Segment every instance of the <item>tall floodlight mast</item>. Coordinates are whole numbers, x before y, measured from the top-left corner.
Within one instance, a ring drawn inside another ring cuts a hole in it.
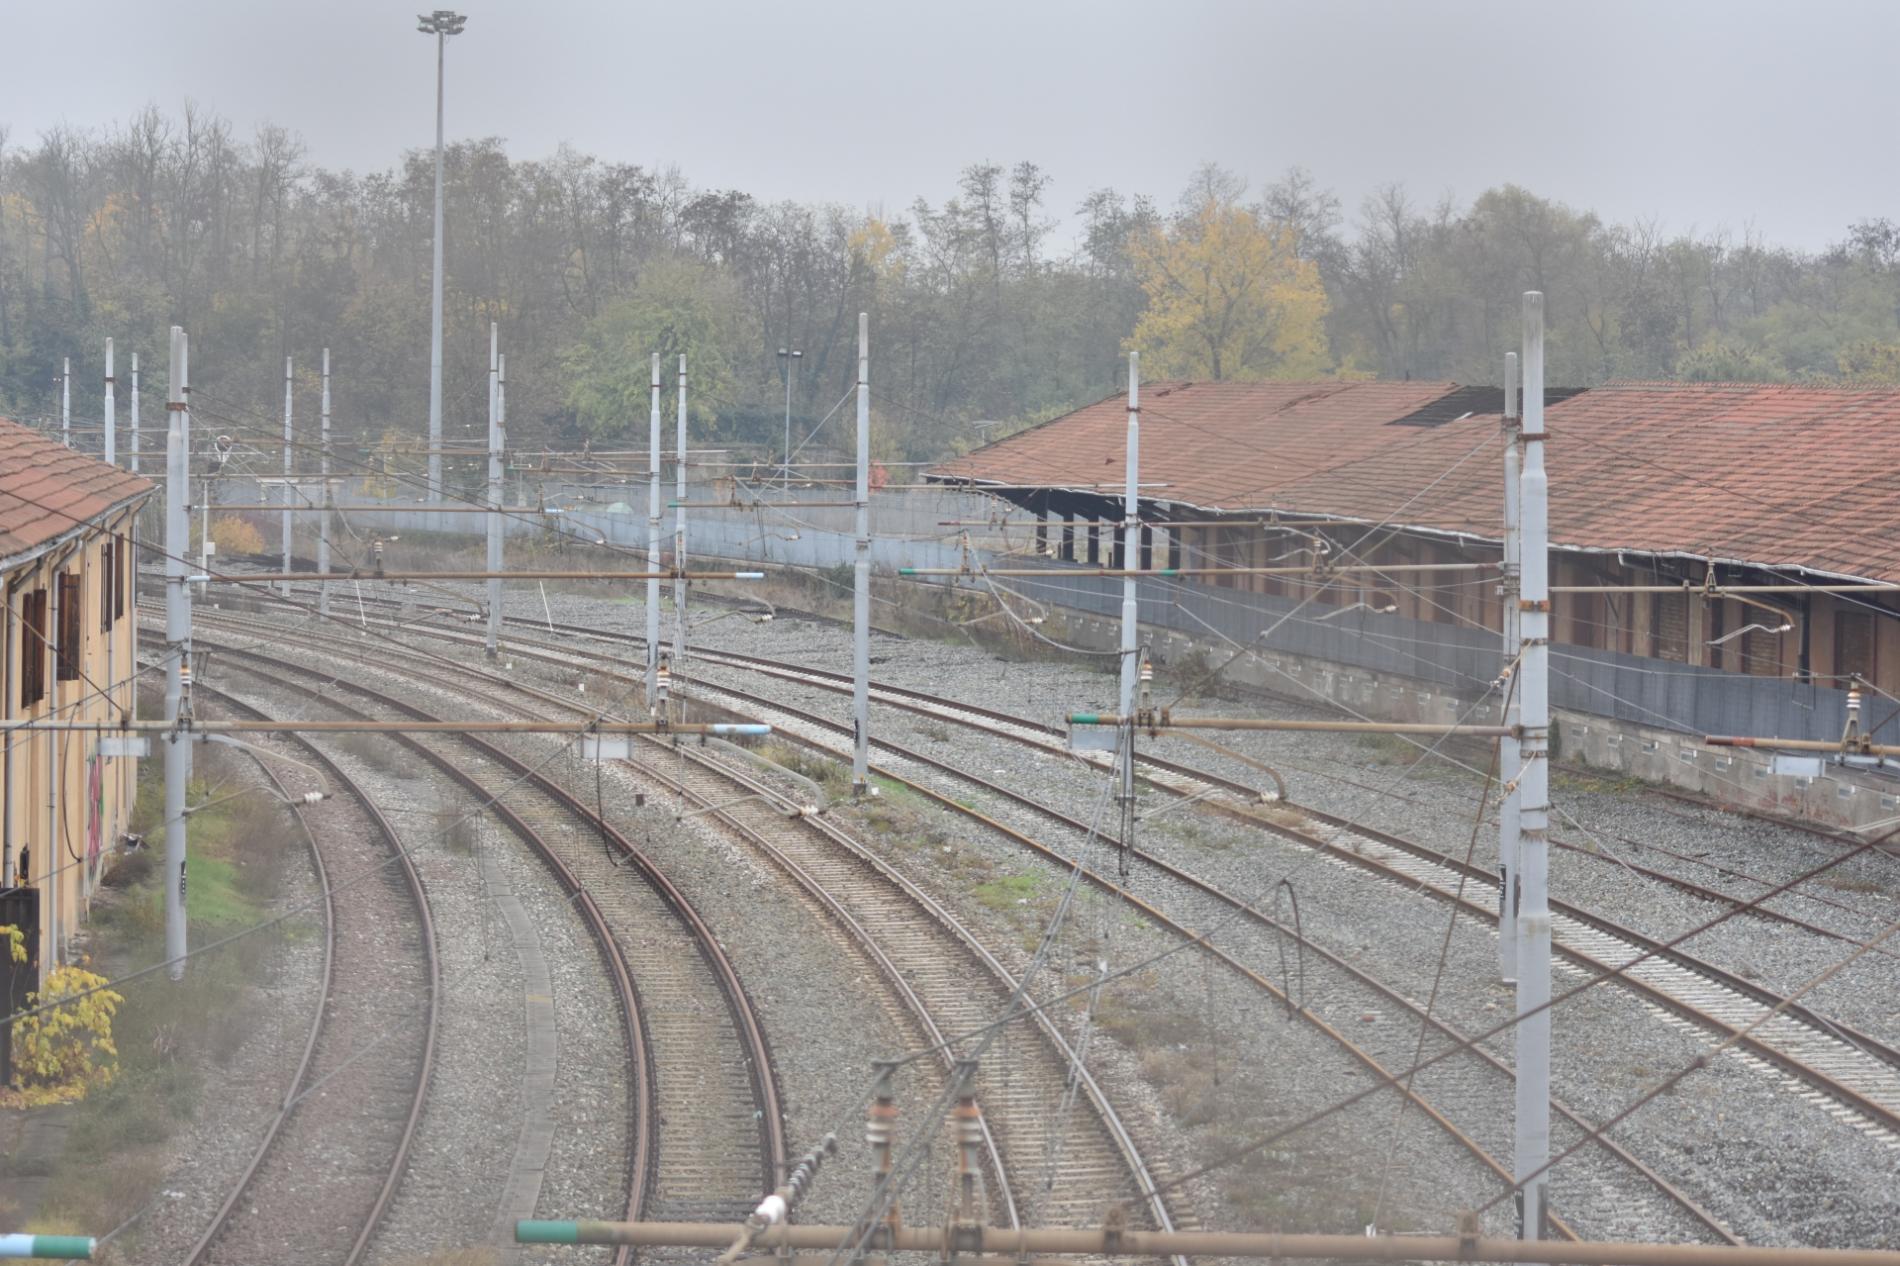
[[[444,135],[443,114],[445,51],[446,39],[463,31],[467,19],[465,15],[444,9],[418,16],[418,31],[435,36],[438,43],[432,298],[428,476],[429,500],[442,500],[443,240]]]

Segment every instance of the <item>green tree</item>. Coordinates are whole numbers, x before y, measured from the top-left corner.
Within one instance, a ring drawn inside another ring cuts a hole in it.
[[[733,404],[736,297],[728,280],[709,265],[674,258],[649,268],[629,296],[605,307],[600,316],[586,323],[563,359],[569,383],[567,400],[588,435],[630,441],[644,434],[650,405],[650,355],[660,353],[663,402],[672,407],[679,355],[688,358],[689,402],[700,435],[717,434],[720,416]]]

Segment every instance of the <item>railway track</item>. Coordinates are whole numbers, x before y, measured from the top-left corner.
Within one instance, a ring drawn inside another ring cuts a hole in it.
[[[1768,1023],[1742,1058],[1783,1077],[1802,1095],[1826,1097],[1828,1111],[1893,1146],[1896,1054],[1880,1043],[1798,1008]],[[1457,902],[1459,885],[1478,894],[1496,889],[1488,874],[1429,848],[1303,809],[1308,825],[1296,831],[1261,819],[1248,803],[1261,799],[1254,788],[1172,762],[1143,757],[1143,772],[1155,786],[1176,796],[1240,800],[1208,806],[1323,851],[1335,862],[1372,871],[1392,883]],[[1689,956],[1666,951],[1630,970],[1631,984],[1661,1018],[1727,1036],[1781,1003],[1778,995]],[[1028,720],[898,688],[874,684],[873,701],[993,734],[1069,759],[1058,730]],[[1558,938],[1575,972],[1599,972],[1656,950],[1655,941],[1580,911],[1565,911],[1558,918]],[[709,691],[798,738],[797,727],[842,734],[845,726],[733,687],[700,682],[693,685],[696,697],[709,700]],[[848,677],[725,652],[700,651],[696,658],[835,692],[849,690]],[[900,760],[976,785],[1054,821],[1060,812],[922,754],[877,742]],[[510,635],[511,655],[540,656],[598,675],[603,670],[578,649]],[[1652,1173],[1647,1175],[1681,1212],[1716,1238],[1735,1238],[1717,1220]],[[1177,869],[1168,879],[1232,909],[1242,903]],[[639,641],[604,631],[556,624],[560,631],[612,645]],[[1473,917],[1495,922],[1494,906],[1466,898],[1460,903]],[[1417,1013],[1419,1008],[1387,989],[1387,1001]],[[1698,895],[1735,905],[1734,898],[1703,890]],[[1355,967],[1335,959],[1328,966],[1350,976]],[[1455,1041],[1454,1030],[1439,1022],[1438,1032]],[[941,804],[949,799],[911,782]],[[886,766],[881,772],[908,782],[902,773]],[[1379,983],[1365,977],[1361,986],[1379,991]],[[1642,1170],[1627,1154],[1621,1161]]]
[[[447,741],[403,736],[403,744],[484,802],[552,865],[581,908],[594,910],[626,973],[639,1033],[638,1058],[628,1075],[645,1093],[631,1165],[629,1216],[673,1220],[740,1221],[787,1169],[783,1117],[763,1030],[731,963],[708,926],[674,885],[639,849],[552,776],[494,743],[473,735]],[[359,682],[339,682],[306,666],[249,649],[221,646],[225,662],[246,661],[266,671],[272,684],[346,715],[373,715],[338,702],[339,692],[360,696],[382,712],[431,720],[424,710]],[[583,843],[570,828],[579,823],[592,835]],[[323,685],[299,684],[294,676],[314,677]]]
[[[641,777],[710,810],[795,883],[843,929],[901,999],[921,1031],[934,1043],[982,1028],[1007,1006],[1017,983],[980,941],[944,907],[827,821],[787,814],[788,798],[761,780],[690,747],[648,742],[635,747],[632,762]],[[992,1220],[1014,1227],[1032,1213],[1036,1222],[1066,1224],[1098,1223],[1119,1195],[1156,1186],[1131,1135],[1056,1025],[1038,1011],[1033,1020],[1041,1040],[996,1047],[978,1067],[978,1098],[983,1110],[989,1162],[985,1176]],[[515,696],[502,704],[474,685],[488,675],[464,671],[453,679],[405,665],[405,677],[515,712],[524,711],[523,697],[541,706],[594,716],[593,711],[513,683],[494,682]],[[1089,1109],[1066,1116],[1056,1137],[1049,1133],[1048,1104],[1061,1101],[1072,1068]],[[345,659],[362,653],[361,646],[337,647],[306,635],[283,634],[277,640]],[[1178,1223],[1165,1203],[1151,1198],[1131,1221],[1157,1228]],[[949,1041],[940,1054],[947,1073],[969,1043]],[[257,652],[224,647],[222,657],[257,658]],[[372,694],[366,686],[352,681],[346,689]],[[309,674],[310,667],[282,665]],[[422,715],[404,703],[404,714]]]
[[[1570,971],[1596,976],[1642,958],[1617,978],[1621,987],[1634,991],[1658,1018],[1728,1039],[1777,1009],[1781,1011],[1738,1041],[1736,1057],[1781,1078],[1796,1093],[1825,1095],[1828,1111],[1892,1148],[1900,1149],[1900,1050],[1707,961],[1576,905],[1552,898],[1554,948]],[[1137,764],[1150,784],[1169,794],[1322,852],[1329,862],[1363,870],[1407,890],[1422,892],[1496,925],[1498,884],[1490,871],[1423,844],[1302,806],[1297,811],[1306,824],[1296,828],[1260,815],[1261,791],[1229,778],[1159,757],[1137,754]],[[1065,761],[1073,759],[1060,729],[1031,720],[901,687],[872,683],[871,701],[1005,739]],[[843,695],[851,690],[849,675],[731,652],[698,650],[693,658]],[[516,635],[508,639],[515,653],[573,658],[576,649]],[[552,627],[575,637],[616,644],[644,644],[637,636],[557,623]],[[778,706],[747,691],[700,682],[696,689],[716,688],[749,707]]]
[[[1573,970],[1595,976],[1642,958],[1618,977],[1621,986],[1635,991],[1657,1016],[1727,1039],[1779,1010],[1758,1029],[1738,1039],[1738,1057],[1783,1076],[1801,1093],[1819,1090],[1832,1102],[1828,1110],[1895,1149],[1900,1149],[1900,1050],[1696,956],[1568,902],[1553,898],[1553,947]],[[1234,780],[1163,758],[1138,755],[1138,764],[1149,783],[1179,798],[1203,801],[1206,808],[1322,851],[1331,862],[1364,870],[1411,891],[1424,892],[1496,925],[1498,884],[1490,871],[1422,844],[1303,806],[1296,811],[1309,825],[1295,827],[1260,815],[1261,791]],[[1072,759],[1059,729],[998,711],[938,698],[919,691],[873,684],[872,701],[994,735],[1066,760]],[[850,690],[848,676],[721,652],[698,652],[697,658],[839,693]]]
[[[1019,792],[885,739],[873,743],[896,761],[875,764],[872,771],[926,797],[946,810],[974,820],[1059,869],[1069,868],[1077,846],[1091,834],[1086,824]],[[1324,983],[1330,997],[1369,995],[1373,1007],[1396,1009],[1428,1022],[1432,1031],[1450,1043],[1465,1043],[1466,1035],[1439,1016],[1430,1016],[1411,998],[1244,901],[1159,858],[1136,849],[1132,859],[1170,887],[1169,895],[1192,906],[1207,926],[1235,918],[1301,945],[1333,979]],[[1511,1101],[1510,1067],[1489,1051],[1477,1046],[1460,1062],[1472,1064],[1450,1085],[1442,1075],[1431,1078],[1442,1087],[1429,1102],[1421,1092],[1413,1095],[1413,1102],[1495,1178],[1509,1182],[1508,1168],[1469,1131],[1453,1122],[1443,1101],[1448,1094],[1461,1097],[1459,1116],[1497,1118],[1496,1105]],[[752,719],[770,720],[777,735],[805,744],[829,758],[849,761],[849,727],[784,703],[700,683],[698,697],[703,703],[709,690]],[[1720,1220],[1617,1143],[1604,1139],[1599,1145],[1608,1163],[1632,1172],[1640,1186],[1662,1197],[1679,1218],[1658,1210],[1643,1218],[1648,1229],[1671,1226],[1732,1243],[1741,1242]],[[928,772],[951,778],[1031,811],[1067,833],[1068,851],[989,816],[919,780]],[[1272,967],[1237,948],[1231,951],[1204,944],[1200,950],[1281,1005],[1295,1005],[1283,984],[1271,979]],[[1098,869],[1084,868],[1086,881],[1118,898],[1158,927],[1192,941],[1201,937],[1195,928],[1151,901],[1141,899]],[[1389,1071],[1378,1059],[1312,1011],[1302,1011],[1302,1017],[1377,1076]],[[1571,1132],[1559,1145],[1592,1129],[1592,1124],[1560,1102],[1553,1109]],[[389,651],[428,672],[437,667],[422,657]],[[511,679],[506,684],[517,692],[530,689]],[[1559,1231],[1569,1234],[1569,1227],[1558,1218]]]
[[[1619,869],[1714,904],[1745,912],[1746,917],[1790,927],[1851,947],[1865,938],[1766,905],[1665,869],[1606,854],[1594,845],[1580,845],[1553,833],[1550,847],[1592,864]],[[508,615],[504,623],[523,629],[545,629],[572,637],[643,646],[644,638],[637,634],[620,634],[590,626]],[[813,673],[842,685],[849,680],[841,675],[740,653],[694,649],[694,657],[749,671],[785,666],[795,673]],[[1858,842],[1833,831],[1788,819],[1741,809],[1723,811],[1800,831],[1839,845],[1852,845]],[[1809,888],[1800,895],[1818,905],[1837,909],[1876,931],[1880,919]],[[1307,773],[1403,801],[1411,799],[1403,793],[1346,778],[1333,771],[1322,774],[1306,768]],[[1623,839],[1623,844],[1653,851],[1703,871],[1712,868],[1704,859],[1678,854],[1645,842]],[[1752,885],[1758,892],[1775,888],[1775,881],[1717,865],[1714,873]],[[848,621],[780,607],[779,616],[848,629]],[[1277,704],[1311,708],[1313,701],[1294,699],[1268,692],[1245,690],[1244,694]],[[416,607],[424,604],[371,596],[358,599],[366,607]],[[1654,794],[1700,808],[1712,807],[1701,800],[1660,786]],[[709,593],[701,597],[736,608],[748,604],[745,598]],[[875,689],[932,700],[937,697],[880,684]],[[1873,951],[1887,957],[1900,957],[1900,951],[1883,948]],[[275,567],[276,560],[259,558],[259,566]],[[437,608],[437,616],[448,616],[447,608]],[[471,609],[480,605],[471,597]]]
[[[847,842],[850,853],[833,856],[854,856],[852,864],[842,871],[838,865],[812,860],[809,855],[791,858],[786,847],[766,843],[778,856],[774,859],[797,879],[809,885],[816,870],[821,885],[850,894],[850,904],[869,912],[865,917],[887,927],[894,922],[888,912],[888,901],[866,893],[857,866],[882,869],[881,864]],[[941,946],[914,940],[900,942],[898,955],[907,965],[907,970],[929,980],[939,994],[947,992],[937,1005],[964,1009],[961,1018],[968,1028],[982,1022],[985,1011],[970,1008],[968,990],[961,972],[945,972],[945,964],[954,964],[954,955],[946,955]],[[1415,1105],[1497,1180],[1509,1182],[1508,1168],[1488,1150],[1450,1120],[1419,1091],[1409,1092]],[[1060,1067],[1051,1076],[1024,1078],[1013,1071],[1004,1079],[1020,1102],[1004,1105],[1022,1117],[1029,1117],[1039,1106],[1061,1098]],[[916,783],[909,783],[926,795],[1007,835],[1059,867],[1068,868],[1070,860],[1053,848]],[[1612,1144],[1608,1152],[1693,1214],[1696,1227],[1719,1238],[1733,1238],[1722,1226],[1685,1196],[1642,1167]],[[1471,1057],[1489,1066],[1488,1085],[1463,1087],[1472,1102],[1465,1105],[1468,1113],[1475,1114],[1478,1101],[1487,1099],[1495,1117],[1495,1103],[1509,1101],[1508,1069],[1492,1055],[1482,1052]],[[1193,939],[1197,934],[1153,904],[1133,898],[1098,871],[1086,870],[1087,881],[1128,900],[1130,906],[1168,931]],[[1318,1029],[1370,1072],[1383,1076],[1389,1071],[1380,1061],[1314,1012],[1302,1011],[1302,1020]],[[1280,1003],[1291,1004],[1292,1000],[1258,968],[1246,965],[1231,953],[1206,947],[1213,958]],[[403,671],[421,679],[450,685],[436,673],[440,666],[421,656],[379,647],[378,656],[389,663],[403,663]],[[519,682],[496,678],[475,669],[471,676],[488,679],[516,694],[542,698],[555,706],[585,715],[589,712],[562,699],[554,699]],[[1401,995],[1358,971],[1356,977],[1363,987],[1375,990],[1382,1005],[1395,1005],[1420,1010]],[[774,718],[790,720],[794,726],[809,730],[816,718],[794,713],[783,705],[763,704]],[[768,815],[768,832],[780,840],[800,834],[796,826],[777,814]],[[1063,1148],[1064,1152],[1083,1164],[1083,1175],[1098,1182],[1104,1169],[1086,1153]],[[300,634],[286,634],[292,642],[316,650],[327,640]],[[1056,1207],[1057,1216],[1099,1216],[1100,1209]],[[678,780],[665,771],[673,765],[670,759],[659,769],[647,768],[665,784],[678,787]],[[695,794],[695,802],[704,803],[722,792],[706,787]],[[1435,1027],[1442,1033],[1462,1041],[1462,1036],[1440,1020]],[[1064,818],[1064,824],[1086,837],[1086,826]],[[954,927],[954,918],[937,906],[936,917]],[[879,773],[908,782],[901,773],[881,766]],[[1560,1218],[1555,1222],[1561,1234],[1573,1234]],[[1352,974],[1342,961],[1327,954],[1327,960]],[[1569,1119],[1581,1130],[1587,1127],[1573,1114]],[[790,848],[798,848],[798,839],[789,839]],[[721,771],[722,779],[731,780],[730,771]],[[915,760],[928,762],[929,758],[911,754]],[[811,824],[827,831],[831,829],[820,822]],[[1261,915],[1259,921],[1278,927]],[[1293,929],[1282,929],[1287,935],[1297,935]],[[354,653],[360,648],[348,647],[345,653]],[[995,1111],[993,1099],[988,1101],[991,1113]],[[918,893],[914,899],[928,901]]]
[[[432,1076],[438,1027],[439,966],[426,892],[393,829],[368,795],[313,745],[299,745],[343,791],[361,830],[315,832],[281,777],[260,759],[268,783],[287,799],[309,847],[321,896],[324,937],[319,1002],[285,1097],[240,1175],[185,1258],[187,1264],[268,1260],[362,1262],[404,1175]],[[365,882],[352,882],[348,901],[335,901],[327,852],[344,875],[379,867]],[[311,1209],[322,1209],[326,1231],[339,1219],[358,1228],[347,1243],[314,1233]],[[224,692],[208,691],[233,710],[255,714],[257,710]],[[324,1093],[324,1085],[348,1069],[347,1094]]]

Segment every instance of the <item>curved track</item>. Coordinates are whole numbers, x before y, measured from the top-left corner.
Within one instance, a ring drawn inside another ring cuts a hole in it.
[[[367,794],[314,746],[300,745],[349,796],[384,847],[392,852],[417,933],[411,957],[399,953],[406,939],[388,931],[410,925],[390,884],[372,882],[354,885],[349,902],[336,903],[323,848],[299,804],[290,806],[309,845],[324,910],[323,965],[318,1007],[283,1102],[238,1178],[185,1258],[187,1266],[218,1261],[253,1260],[258,1240],[276,1241],[270,1220],[307,1218],[308,1202],[320,1202],[332,1215],[354,1200],[361,1210],[347,1216],[358,1228],[341,1260],[348,1266],[362,1261],[404,1174],[433,1071],[439,1016],[439,966],[427,895],[393,829]],[[309,1095],[346,1064],[353,1069],[348,1110],[317,1112],[302,1109]],[[413,1041],[378,1051],[380,1024],[421,1016]],[[198,686],[235,710],[256,714],[257,709],[221,692]],[[258,763],[274,790],[289,800],[292,793],[261,758]],[[338,987],[339,929],[342,941],[348,988]],[[402,1001],[418,991],[423,997],[413,1008]]]
[[[941,1054],[947,1072],[964,1044],[955,1035],[979,1030],[1005,1008],[1016,983],[997,959],[950,912],[827,821],[793,813],[783,792],[692,747],[650,742],[635,747],[633,761],[642,776],[688,798],[699,810],[715,812],[831,916],[877,969],[934,1044],[951,1038]],[[1072,1225],[1098,1221],[1125,1185],[1108,1176],[1128,1173],[1139,1190],[1156,1186],[1129,1132],[1052,1021],[1036,1011],[1042,1042],[1014,1043],[994,1051],[978,1068],[978,1082],[989,1156],[986,1174],[993,1220],[1016,1226],[1030,1213],[1038,1221]],[[584,717],[597,712],[460,665],[454,678],[429,673],[433,665],[418,656],[400,669],[405,677],[520,713],[526,699]],[[1046,1138],[1047,1104],[1060,1101],[1072,1067],[1092,1110],[1068,1117],[1057,1139]],[[275,640],[342,658],[362,656],[364,647],[280,631]],[[1137,1224],[1170,1228],[1176,1221],[1164,1202],[1152,1197]],[[374,654],[385,665],[402,660],[402,653],[378,645]],[[510,694],[505,704],[475,686],[481,681]],[[251,658],[257,652],[223,647],[221,655]],[[344,688],[370,696],[378,694],[353,681]],[[412,716],[419,711],[378,696]]]
[[[1745,1056],[1788,1075],[1806,1091],[1819,1090],[1893,1147],[1900,1148],[1900,1049],[1824,1016],[1761,985],[1594,912],[1553,898],[1553,948],[1578,968],[1596,975],[1642,958],[1617,978],[1657,1010],[1727,1039],[1774,1010],[1782,1012],[1736,1043]],[[1263,816],[1258,807],[1267,797],[1243,783],[1159,757],[1137,755],[1148,782],[1177,797],[1204,801],[1209,809],[1322,851],[1330,859],[1465,909],[1495,925],[1497,883],[1490,871],[1431,847],[1303,806],[1292,811],[1307,821],[1297,826]],[[1062,731],[1033,721],[903,688],[873,684],[872,701],[968,727],[1069,760]],[[841,693],[849,691],[849,676],[721,652],[698,652],[695,657]]]
[[[542,770],[476,735],[445,743],[405,736],[398,740],[483,801],[555,867],[579,906],[598,915],[621,976],[629,947],[640,951],[627,976],[638,1035],[630,1076],[642,1105],[630,1165],[630,1217],[737,1221],[779,1180],[786,1166],[781,1107],[763,1031],[733,967],[708,926],[662,872],[611,825]],[[338,702],[340,691],[359,695],[383,711],[422,720],[435,719],[419,707],[356,682],[339,682],[302,664],[199,637],[228,661],[246,661],[267,670],[271,683],[349,716],[371,715]],[[576,821],[610,845],[615,857],[570,838]],[[326,684],[312,687],[288,679],[298,674]],[[723,1007],[706,1008],[706,998],[719,998]],[[628,868],[642,882],[626,883]]]
[[[1475,918],[1496,922],[1492,906],[1460,897],[1460,889],[1496,892],[1488,872],[1427,847],[1303,808],[1299,826],[1261,818],[1261,793],[1241,783],[1170,761],[1142,756],[1143,771],[1155,786],[1177,796],[1211,800],[1208,807],[1317,849],[1334,859],[1461,906]],[[1775,993],[1584,910],[1559,908],[1559,948],[1588,971],[1612,969],[1646,953],[1652,957],[1628,972],[1628,983],[1657,1010],[1725,1037],[1783,1001]],[[1755,1062],[1787,1074],[1810,1096],[1816,1087],[1835,1101],[1835,1115],[1851,1112],[1865,1131],[1895,1139],[1899,1052],[1796,1006],[1745,1041]],[[918,691],[873,684],[873,701],[1004,737],[1067,760],[1059,730],[998,711],[973,707]],[[848,732],[835,722],[729,686],[695,683],[696,697],[719,696],[762,719],[795,717],[808,732],[781,723],[782,731],[809,743],[817,731]],[[696,651],[695,658],[840,693],[849,690],[848,676],[728,652]],[[874,745],[916,765],[980,787],[1055,822],[1064,815],[1017,793],[917,752],[880,741]],[[1612,1144],[1607,1150],[1640,1172],[1707,1233],[1733,1241],[1727,1229],[1687,1197]],[[1142,857],[1157,873],[1260,924],[1274,926],[1266,917],[1182,870]],[[510,652],[603,672],[575,647],[510,635]],[[1308,946],[1326,964],[1416,1015],[1421,1009],[1353,966]],[[594,641],[638,645],[641,640],[596,629],[556,624],[558,630]],[[1679,886],[1736,910],[1742,904],[1733,897],[1680,881]],[[888,768],[882,770],[959,812],[971,811]],[[1840,935],[1784,916],[1780,920],[1819,934]],[[1434,1020],[1433,1027],[1450,1042],[1460,1040],[1450,1026]],[[1155,909],[1148,917],[1193,935]],[[1020,835],[1024,847],[1047,849],[1032,838]],[[1581,1129],[1583,1122],[1559,1106],[1559,1113]],[[1501,1075],[1509,1075],[1495,1059],[1485,1056]],[[517,623],[544,628],[542,620]],[[1018,835],[999,822],[993,828]]]
[[[1181,892],[1204,898],[1198,907],[1212,922],[1239,918],[1298,944],[1326,969],[1373,996],[1375,1006],[1397,1008],[1425,1021],[1449,1043],[1464,1043],[1466,1036],[1439,1016],[1429,1016],[1417,1002],[1253,906],[1161,859],[1137,850],[1131,858]],[[1083,840],[1092,834],[1086,824],[1019,792],[922,753],[879,738],[873,743],[911,771],[888,764],[874,765],[874,772],[918,793],[947,810],[973,820],[1059,868],[1071,867],[1073,856],[916,780],[926,770],[980,789],[1026,809]],[[830,757],[849,760],[849,727],[784,703],[725,687],[700,683],[698,699],[721,696],[751,719],[771,720],[778,736],[805,744]],[[1498,1057],[1478,1046],[1466,1058],[1482,1069],[1432,1093],[1463,1098],[1461,1115],[1477,1115],[1509,1100],[1510,1068]],[[1719,1220],[1612,1140],[1599,1144],[1613,1163],[1625,1166],[1678,1210],[1691,1230],[1731,1243],[1740,1242]],[[1471,1134],[1453,1122],[1440,1105],[1414,1086],[1407,1091],[1412,1103],[1498,1179],[1510,1182],[1509,1168]],[[1084,868],[1086,881],[1124,901],[1156,926],[1193,942],[1202,934],[1149,901],[1137,897],[1100,870]],[[1234,953],[1204,942],[1199,949],[1289,1009],[1297,1005],[1288,988]],[[1313,1012],[1302,1009],[1297,1013],[1376,1076],[1390,1073],[1380,1060]],[[1580,1133],[1591,1129],[1590,1123],[1559,1102],[1553,1105],[1560,1118]],[[589,665],[590,674],[625,680],[621,675]],[[413,659],[425,672],[436,666],[418,655]],[[536,693],[516,682],[504,682],[513,690]],[[839,736],[847,743],[825,743],[825,734]],[[1561,1219],[1555,1220],[1560,1233],[1571,1234]],[[572,665],[571,650],[559,662]]]
[[[1582,971],[1600,975],[1643,957],[1617,979],[1660,1013],[1726,1039],[1779,1007],[1783,1012],[1737,1042],[1743,1057],[1786,1075],[1801,1093],[1821,1092],[1889,1145],[1900,1150],[1900,1049],[1786,999],[1772,990],[1604,916],[1553,898],[1553,949]],[[1298,826],[1263,816],[1258,806],[1272,798],[1239,781],[1163,758],[1137,753],[1137,763],[1152,786],[1180,798],[1204,801],[1206,808],[1322,852],[1327,858],[1454,905],[1495,926],[1498,884],[1490,871],[1428,846],[1303,806],[1293,810],[1306,822]],[[1071,760],[1062,730],[1025,718],[874,681],[871,701],[1013,741],[1061,760]],[[851,691],[849,675],[734,652],[697,650],[693,658],[841,694]],[[569,635],[611,643],[643,645],[637,636],[557,623],[552,627]],[[508,643],[519,652],[574,658],[575,648],[513,635]],[[783,707],[745,691],[706,684],[748,705]],[[1724,896],[1730,918],[1739,914],[1743,906]]]

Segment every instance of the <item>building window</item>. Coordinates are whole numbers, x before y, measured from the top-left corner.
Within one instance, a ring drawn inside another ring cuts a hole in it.
[[[1655,657],[1678,662],[1686,662],[1688,646],[1687,618],[1689,597],[1685,594],[1653,594],[1651,620]]]
[[[1769,677],[1780,675],[1781,635],[1757,629],[1750,629],[1742,634],[1742,671],[1749,675]]]
[[[1843,679],[1856,673],[1864,680],[1872,683],[1876,678],[1876,646],[1874,618],[1871,612],[1838,611],[1835,618],[1834,672]]]
[[[83,592],[79,575],[63,571],[58,577],[58,613],[57,670],[58,680],[65,681],[78,679],[83,636],[82,631]]]
[[[19,706],[22,712],[40,701],[45,695],[45,666],[47,643],[47,591],[39,588],[24,595],[21,602],[20,670],[19,681]]]

